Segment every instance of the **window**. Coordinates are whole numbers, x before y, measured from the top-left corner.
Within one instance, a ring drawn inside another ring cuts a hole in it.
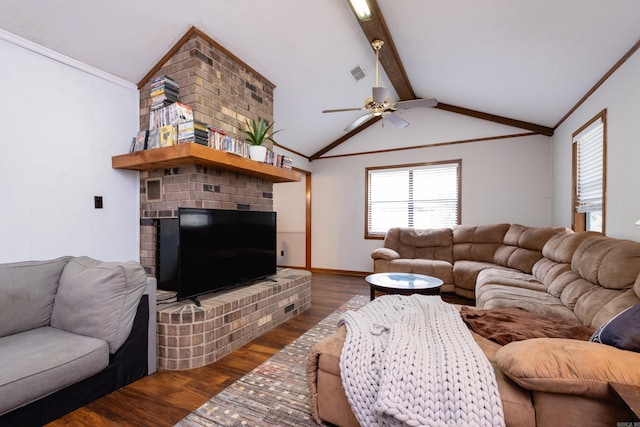
[[[576,231],[596,231],[604,233],[605,229],[606,170],[606,110],[604,110],[578,130],[573,136],[573,223],[572,228]]]
[[[365,238],[384,238],[388,229],[394,227],[429,228],[452,227],[460,223],[460,191],[461,159],[443,162],[386,167],[372,167],[366,169],[366,203]]]

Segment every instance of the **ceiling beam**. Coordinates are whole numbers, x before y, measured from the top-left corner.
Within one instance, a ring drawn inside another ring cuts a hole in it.
[[[384,45],[379,52],[379,57],[380,63],[391,82],[400,100],[408,100],[417,99],[396,48],[388,28],[380,10],[376,0],[368,0],[372,18],[362,21],[355,15],[370,45],[373,41],[378,39],[383,41]]]
[[[417,98],[405,70],[385,21],[376,0],[367,0],[371,13],[371,18],[361,21],[353,10],[354,16],[359,23],[363,32],[369,43],[377,39],[384,41],[384,46],[379,52],[380,63],[399,97],[400,101],[412,100]],[[549,136],[554,134],[553,128],[527,122],[447,104],[439,103],[436,108],[509,126],[521,128]],[[370,126],[370,121],[346,134],[311,156],[308,160],[312,161],[339,145],[343,142]]]
[[[547,136],[552,136],[554,132],[554,128],[544,126],[536,124],[518,120],[495,115],[461,107],[459,107],[443,103],[439,103],[435,108],[464,115],[467,116],[477,118],[488,121],[532,131]]]

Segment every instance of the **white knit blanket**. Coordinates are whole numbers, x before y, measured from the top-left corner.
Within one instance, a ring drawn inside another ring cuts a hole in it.
[[[493,368],[471,335],[455,307],[442,301],[438,296],[414,295],[410,296],[389,295],[377,298],[359,310],[346,312],[338,323],[346,325],[347,333],[340,361],[341,375],[345,392],[356,417],[362,426],[504,426],[502,406]]]

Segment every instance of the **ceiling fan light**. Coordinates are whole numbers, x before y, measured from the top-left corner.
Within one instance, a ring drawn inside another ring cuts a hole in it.
[[[366,0],[349,0],[351,7],[357,16],[361,20],[366,20],[371,18],[371,12]]]

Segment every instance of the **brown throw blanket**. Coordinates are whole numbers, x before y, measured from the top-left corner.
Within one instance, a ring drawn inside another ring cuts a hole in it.
[[[596,328],[573,321],[560,320],[547,317],[518,308],[508,308],[485,310],[462,306],[460,310],[462,318],[473,331],[486,338],[503,345],[510,342],[534,338],[565,338],[581,340],[589,340]]]

